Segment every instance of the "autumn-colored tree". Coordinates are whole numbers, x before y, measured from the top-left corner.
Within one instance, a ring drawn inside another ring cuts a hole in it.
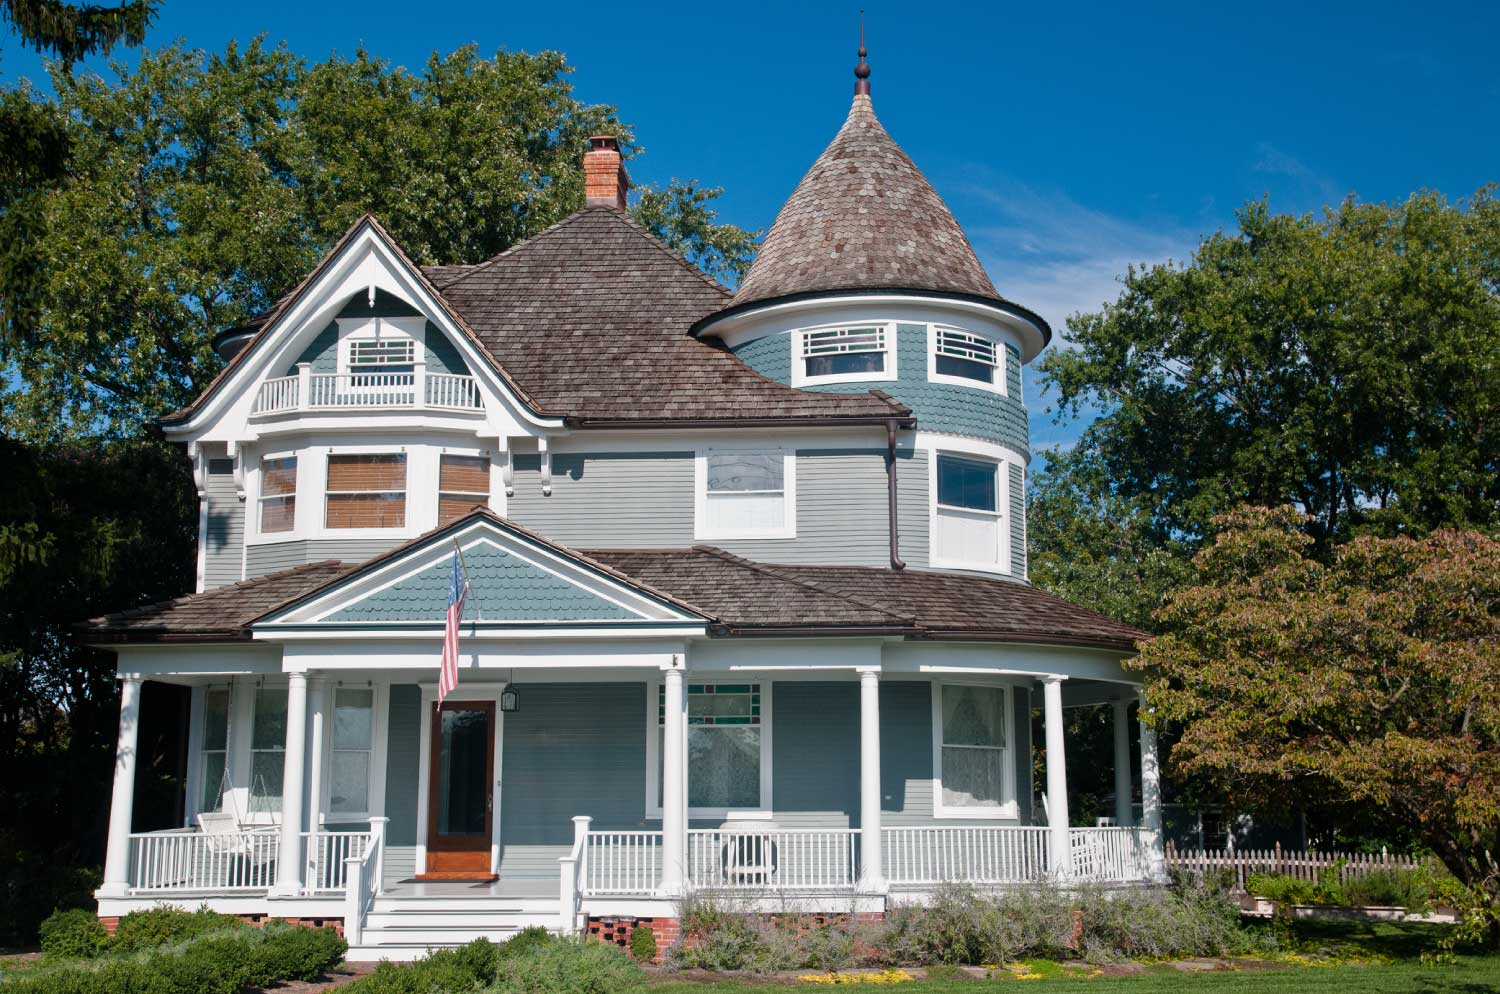
[[[1155,723],[1171,722],[1181,731],[1171,759],[1180,774],[1210,778],[1246,807],[1273,808],[1306,796],[1352,801],[1413,832],[1478,899],[1492,923],[1500,911],[1500,621],[1500,541],[1470,531],[1440,530],[1425,538],[1357,536],[1326,558],[1315,556],[1304,518],[1291,509],[1242,508],[1216,519],[1217,537],[1194,558],[1194,583],[1174,593],[1157,613],[1161,633],[1129,665],[1145,672]]]

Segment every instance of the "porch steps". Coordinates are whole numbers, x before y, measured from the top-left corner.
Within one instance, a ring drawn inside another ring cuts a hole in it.
[[[347,957],[350,961],[367,962],[383,960],[406,961],[421,958],[432,950],[457,947],[479,938],[485,938],[497,943],[506,941],[526,927],[539,926],[552,930],[558,927],[558,902],[554,899],[537,898],[404,896],[376,898],[367,916],[359,945],[350,947]]]

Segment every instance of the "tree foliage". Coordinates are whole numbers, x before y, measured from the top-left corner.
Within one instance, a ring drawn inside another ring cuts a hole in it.
[[[1366,805],[1368,814],[1407,829],[1439,857],[1460,881],[1482,890],[1491,906],[1500,906],[1500,679],[1500,542],[1472,531],[1441,529],[1424,538],[1361,536],[1337,547],[1326,562],[1317,555],[1305,517],[1291,509],[1244,508],[1216,520],[1219,535],[1193,558],[1193,584],[1173,593],[1157,616],[1162,630],[1129,665],[1146,673],[1154,720],[1180,729],[1171,760],[1177,773],[1211,778],[1245,809],[1284,809],[1303,799],[1324,796]]]
[[[1238,213],[1238,230],[1206,237],[1189,262],[1130,270],[1119,298],[1097,313],[1074,315],[1067,327],[1074,348],[1056,350],[1040,364],[1065,413],[1096,406],[1103,412],[1069,452],[1056,457],[1037,483],[1030,521],[1036,580],[1132,620],[1146,617],[1173,583],[1174,569],[1158,556],[1184,560],[1199,546],[1212,519],[1241,503],[1296,506],[1307,514],[1306,527],[1322,551],[1358,532],[1419,535],[1446,526],[1491,530],[1500,527],[1500,239],[1500,204],[1490,187],[1455,205],[1428,191],[1391,205],[1347,201],[1320,216],[1274,214],[1260,201]]]
[[[173,45],[145,54],[134,69],[116,65],[114,81],[53,70],[54,99],[25,88],[5,92],[6,107],[64,129],[68,157],[61,178],[29,173],[0,191],[0,221],[8,230],[0,256],[0,320],[20,387],[5,394],[0,427],[22,437],[132,436],[141,424],[195,397],[220,366],[210,337],[267,307],[297,283],[359,215],[372,211],[418,264],[472,263],[487,258],[554,223],[583,204],[582,157],[590,133],[616,133],[627,155],[636,152],[632,130],[610,106],[581,103],[573,94],[563,54],[500,51],[488,59],[468,45],[411,72],[362,51],[309,65],[286,49],[259,41],[210,54]],[[637,207],[643,223],[677,249],[722,273],[737,273],[753,248],[753,236],[715,220],[715,190],[676,181],[664,191],[646,191]]]
[[[50,55],[69,65],[88,55],[108,52],[117,44],[141,45],[155,13],[155,0],[126,0],[115,6],[67,3],[62,0],[0,0],[0,16],[11,23],[23,41],[36,52]]]

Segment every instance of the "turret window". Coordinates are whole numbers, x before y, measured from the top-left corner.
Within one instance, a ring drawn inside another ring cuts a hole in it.
[[[807,330],[794,334],[792,339],[796,345],[793,367],[793,386],[832,382],[849,382],[892,379],[894,372],[894,358],[891,347],[893,336],[886,324],[867,324]]]
[[[933,566],[994,571],[1004,569],[1006,532],[1003,526],[1004,488],[1007,479],[1001,471],[1003,463],[971,456],[939,452],[933,461],[932,558]]]
[[[1008,391],[1005,380],[1004,351],[1000,344],[990,338],[956,329],[934,326],[929,337],[929,378],[934,382],[984,388],[1004,394]]]

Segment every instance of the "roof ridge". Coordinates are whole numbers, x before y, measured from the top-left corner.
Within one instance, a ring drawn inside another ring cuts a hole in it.
[[[868,602],[841,591],[833,590],[808,579],[784,574],[773,565],[747,559],[712,545],[694,545],[693,551],[703,554],[710,555],[744,568],[771,576],[779,580],[797,585],[897,619],[911,625],[916,626],[915,616],[896,612],[884,606]]]

